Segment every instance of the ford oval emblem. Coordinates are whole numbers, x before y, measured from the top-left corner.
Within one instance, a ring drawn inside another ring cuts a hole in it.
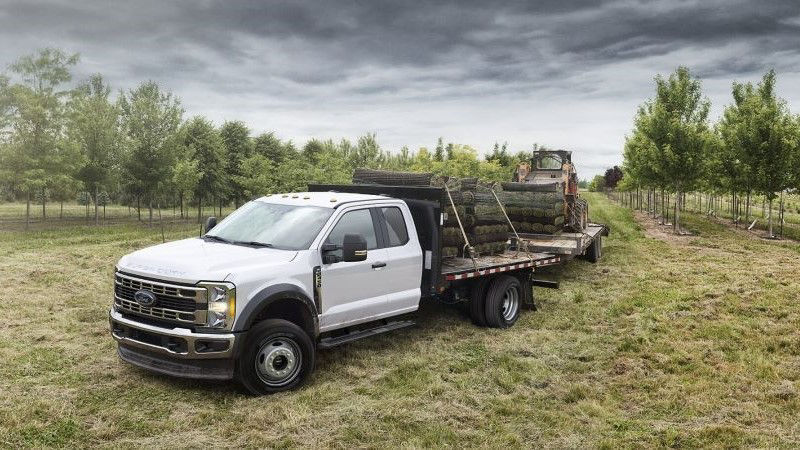
[[[142,306],[148,307],[154,305],[156,301],[156,296],[153,292],[146,290],[139,290],[134,293],[134,300]]]

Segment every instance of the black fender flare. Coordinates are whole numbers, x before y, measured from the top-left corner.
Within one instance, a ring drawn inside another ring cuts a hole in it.
[[[306,308],[313,320],[314,332],[313,340],[319,333],[319,321],[317,308],[314,303],[298,286],[286,283],[271,285],[258,292],[245,306],[237,319],[232,332],[244,332],[250,329],[256,317],[274,302],[279,300],[292,299],[300,301]]]

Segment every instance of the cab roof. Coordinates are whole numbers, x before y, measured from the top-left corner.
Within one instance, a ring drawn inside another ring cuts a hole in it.
[[[272,203],[303,206],[312,206],[330,208],[336,208],[341,205],[347,203],[365,201],[388,200],[395,200],[386,196],[362,194],[334,192],[295,192],[291,193],[275,194],[259,198],[258,200]]]

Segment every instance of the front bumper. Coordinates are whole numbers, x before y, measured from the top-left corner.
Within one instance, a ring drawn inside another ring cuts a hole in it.
[[[118,352],[121,359],[144,369],[179,377],[211,379],[231,379],[233,374],[237,337],[236,333],[194,333],[190,329],[177,327],[170,329],[146,324],[126,318],[112,308],[109,312],[110,331],[113,337],[119,344]]]

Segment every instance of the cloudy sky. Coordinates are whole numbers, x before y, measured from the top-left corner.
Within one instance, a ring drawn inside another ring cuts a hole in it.
[[[0,0],[0,65],[6,66],[21,55],[49,45],[82,55],[75,77],[79,79],[97,71],[105,75],[115,89],[130,88],[150,78],[180,96],[188,115],[203,114],[218,123],[231,119],[244,120],[254,132],[275,131],[280,137],[302,143],[310,137],[352,138],[374,131],[386,149],[433,147],[438,137],[487,151],[495,141],[508,141],[512,150],[529,149],[533,142],[573,150],[582,177],[588,177],[621,160],[621,148],[637,105],[652,95],[654,74],[668,73],[683,64],[700,76],[716,117],[730,98],[730,82],[756,80],[772,66],[778,71],[779,91],[796,113],[800,108],[800,3],[796,1],[579,1],[553,0],[518,2],[461,1],[457,2],[413,1],[210,1],[206,0],[160,1]]]

